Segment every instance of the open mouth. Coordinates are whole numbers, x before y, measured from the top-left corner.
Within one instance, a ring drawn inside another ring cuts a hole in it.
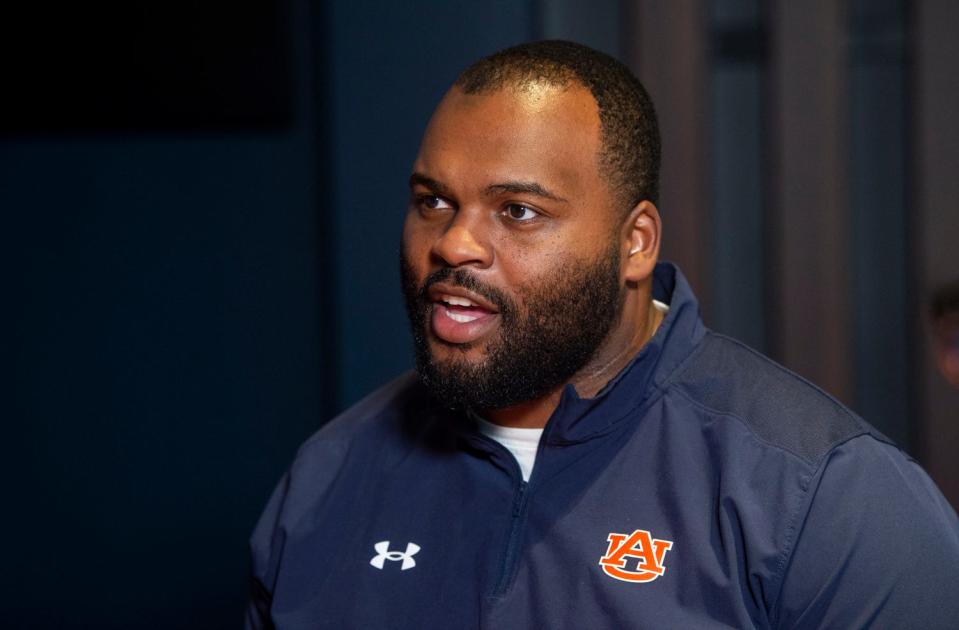
[[[499,313],[495,306],[483,298],[460,287],[454,287],[435,285],[429,293],[432,304],[431,328],[436,337],[448,343],[459,344],[474,342],[488,333],[498,322],[500,318]]]
[[[459,323],[468,323],[477,320],[492,313],[469,300],[461,297],[446,295],[442,295],[437,303],[445,310],[445,314],[451,319]]]

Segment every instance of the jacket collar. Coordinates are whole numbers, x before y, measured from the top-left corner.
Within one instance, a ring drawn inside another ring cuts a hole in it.
[[[653,298],[669,305],[669,310],[656,332],[624,369],[615,377],[593,398],[581,398],[571,384],[565,387],[560,402],[549,421],[544,435],[549,444],[561,445],[585,441],[608,432],[638,407],[649,401],[684,359],[688,357],[705,335],[705,328],[701,320],[697,301],[686,279],[674,264],[662,262],[655,267],[653,279]]]
[[[655,267],[653,279],[653,298],[669,305],[669,310],[656,332],[624,369],[615,377],[593,398],[581,398],[572,385],[567,384],[556,409],[547,423],[543,436],[547,444],[560,446],[584,442],[602,435],[615,428],[637,408],[650,400],[673,372],[691,353],[705,335],[705,328],[700,317],[698,304],[687,281],[677,267],[671,263],[660,262]],[[481,437],[469,415],[461,412],[456,414],[461,437],[469,444],[483,451],[489,451],[488,440]]]

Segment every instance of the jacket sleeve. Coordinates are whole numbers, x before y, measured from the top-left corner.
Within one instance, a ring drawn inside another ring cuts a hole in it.
[[[270,499],[254,530],[250,540],[251,570],[249,596],[244,625],[246,630],[270,630],[274,628],[270,613],[272,602],[272,591],[277,572],[278,550],[282,549],[284,532],[278,526],[289,485],[289,472],[281,480]]]
[[[959,525],[956,514],[924,471],[897,448],[864,434],[833,449],[810,480],[805,513],[796,517],[792,530],[793,549],[783,559],[783,577],[772,618],[778,628],[907,628],[942,629],[959,627]]]

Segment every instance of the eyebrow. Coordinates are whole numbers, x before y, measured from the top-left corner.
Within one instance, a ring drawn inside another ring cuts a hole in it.
[[[417,172],[415,172],[410,176],[409,185],[411,189],[417,185],[423,186],[445,197],[451,197],[451,190],[445,185],[437,180]]]
[[[536,182],[511,181],[491,185],[486,188],[486,194],[491,196],[497,194],[504,193],[512,193],[529,194],[545,198],[559,202],[568,203],[567,200],[551,192]]]
[[[568,201],[535,182],[523,181],[508,181],[487,186],[484,192],[486,196],[492,196],[504,193],[512,193],[529,194],[559,202],[568,203]],[[415,171],[410,177],[409,184],[411,188],[417,185],[421,185],[445,197],[450,197],[452,193],[449,187],[435,179]]]

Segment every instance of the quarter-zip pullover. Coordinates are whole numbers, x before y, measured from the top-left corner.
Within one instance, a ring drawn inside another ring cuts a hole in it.
[[[401,376],[341,415],[305,443],[274,493],[252,537],[253,583],[247,628],[805,628],[959,628],[959,526],[956,515],[923,470],[891,442],[822,391],[746,347],[704,328],[687,282],[673,265],[659,264],[654,276],[654,297],[671,307],[657,332],[630,364],[594,398],[583,399],[569,385],[545,428],[528,483],[508,449],[480,433],[468,414],[451,412],[435,404],[413,374]]]

